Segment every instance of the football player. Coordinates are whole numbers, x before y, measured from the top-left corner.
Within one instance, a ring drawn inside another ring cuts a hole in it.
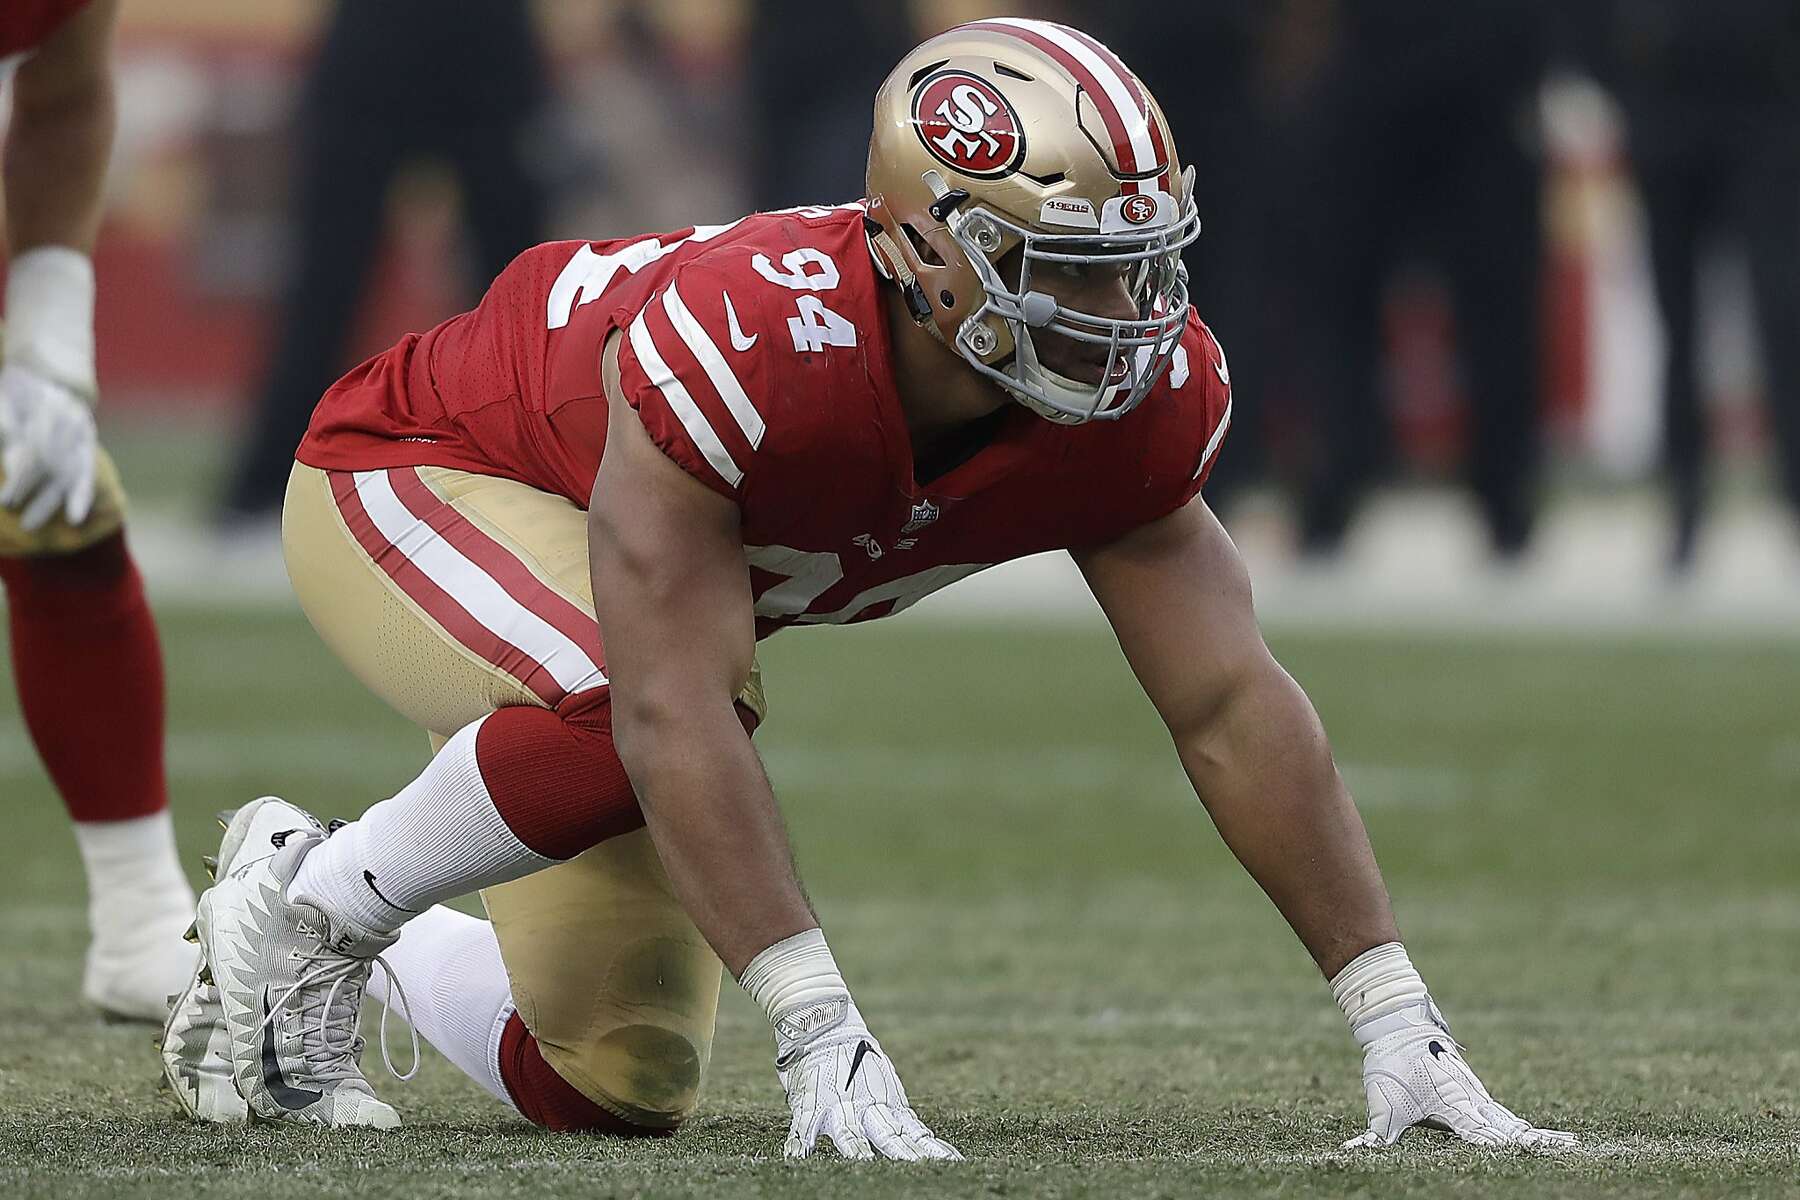
[[[193,1112],[230,1113],[226,1072],[257,1117],[332,1125],[398,1123],[359,1071],[356,1005],[364,989],[410,1009],[417,1030],[497,1097],[547,1128],[666,1134],[691,1115],[709,1056],[721,962],[768,1015],[792,1116],[787,1154],[958,1158],[922,1121],[858,1005],[794,873],[779,812],[750,737],[765,713],[755,642],[785,626],[879,619],[989,565],[1045,550],[1073,553],[1220,831],[1315,957],[1364,1052],[1369,1146],[1430,1122],[1482,1145],[1558,1146],[1572,1138],[1533,1126],[1494,1102],[1471,1071],[1400,941],[1366,835],[1308,700],[1263,647],[1240,558],[1199,494],[1231,420],[1230,372],[1218,344],[1189,306],[1179,256],[1200,225],[1170,129],[1140,82],[1098,41],[1060,24],[993,18],[935,36],[902,61],[878,94],[866,200],[616,241],[548,244],[525,253],[498,278],[480,306],[365,363],[326,394],[297,458],[283,516],[287,560],[300,601],[327,644],[376,692],[433,736],[437,754],[418,779],[333,833],[273,797],[237,814],[221,876],[198,906],[205,964],[174,1010],[166,1071]],[[490,922],[438,906],[479,887]]]
[[[0,7],[0,84],[11,74],[12,112],[5,136],[4,187],[7,263],[0,365],[0,574],[8,608],[13,668],[26,727],[71,815],[89,886],[91,932],[82,995],[109,1015],[162,1021],[168,997],[188,978],[196,956],[179,938],[194,909],[191,890],[177,864],[163,768],[163,673],[156,629],[122,531],[124,499],[114,465],[96,444],[93,247],[100,219],[102,186],[115,124],[110,58],[117,0],[19,0]]]

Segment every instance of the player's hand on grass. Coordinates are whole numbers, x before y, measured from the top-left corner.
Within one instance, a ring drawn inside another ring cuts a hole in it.
[[[0,506],[20,510],[20,521],[26,530],[37,530],[60,512],[71,525],[80,525],[87,518],[94,498],[97,440],[93,411],[77,392],[23,365],[0,366],[0,470],[4,470],[4,483],[0,485]]]
[[[1575,1134],[1535,1127],[1494,1100],[1464,1058],[1461,1048],[1450,1034],[1435,1006],[1428,1002],[1416,1014],[1417,1024],[1410,1021],[1367,1045],[1363,1071],[1369,1114],[1369,1129],[1344,1144],[1345,1149],[1392,1146],[1409,1127],[1420,1126],[1445,1130],[1474,1145],[1555,1152],[1577,1144]]]
[[[848,994],[804,1004],[775,1017],[778,1073],[788,1097],[793,1119],[783,1151],[788,1158],[810,1157],[825,1139],[846,1159],[961,1160],[961,1153],[931,1132],[914,1112],[891,1062],[868,1030]]]

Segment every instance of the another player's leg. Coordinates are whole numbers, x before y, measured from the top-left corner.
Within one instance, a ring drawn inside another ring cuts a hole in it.
[[[82,984],[83,998],[112,1015],[160,1022],[169,994],[180,989],[194,962],[194,950],[179,937],[192,917],[194,897],[177,862],[163,767],[163,670],[157,634],[141,581],[120,529],[122,495],[111,463],[99,456],[94,511],[79,529],[58,520],[27,534],[11,512],[0,511],[0,578],[6,590],[13,671],[27,730],[71,816],[88,883],[91,935]]]

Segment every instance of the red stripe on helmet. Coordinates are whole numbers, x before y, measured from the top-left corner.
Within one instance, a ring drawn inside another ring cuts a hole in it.
[[[1172,180],[1169,170],[1170,156],[1157,115],[1141,82],[1109,48],[1086,33],[1068,26],[1058,26],[1064,32],[1080,41],[1112,67],[1133,93],[1148,126],[1156,160],[1164,169],[1158,180],[1159,188],[1173,194]]]
[[[1079,58],[1052,39],[1028,27],[996,21],[977,21],[962,28],[1003,34],[1026,43],[1048,55],[1071,74],[1087,93],[1100,113],[1121,168],[1139,172],[1146,169],[1139,161],[1123,116],[1097,77]],[[1120,66],[1117,73],[1141,106],[1139,115],[1144,117],[1150,129],[1152,146],[1159,157],[1152,166],[1166,164],[1166,155],[1160,148],[1161,137],[1134,77]],[[1060,31],[1080,39],[1090,48],[1098,45],[1064,26],[1055,26]],[[1127,181],[1121,189],[1130,195],[1140,189],[1136,181]],[[1109,65],[1119,64],[1116,56],[1105,50],[1101,60]]]

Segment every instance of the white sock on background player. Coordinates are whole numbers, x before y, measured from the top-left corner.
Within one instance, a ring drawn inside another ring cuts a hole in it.
[[[400,981],[416,1032],[458,1068],[509,1107],[515,1107],[500,1074],[499,1055],[502,1033],[515,1008],[496,937],[490,923],[443,906],[434,906],[407,923],[397,943],[383,953],[384,960]],[[385,972],[372,972],[367,995],[387,1005],[390,986]]]
[[[433,905],[537,871],[558,861],[534,852],[514,834],[496,807],[476,759],[477,738],[487,716],[458,731],[443,747],[419,777],[393,797],[373,805],[360,819],[344,826],[305,858],[288,894],[376,933],[391,933]]]
[[[107,1010],[142,1019],[154,1019],[168,994],[181,990],[191,972],[196,950],[180,938],[194,914],[194,895],[178,863],[170,813],[166,809],[146,816],[114,821],[75,822],[73,827],[89,886],[88,914],[92,937],[85,965],[83,991],[88,1000]]]
[[[72,824],[90,889],[90,917],[113,916],[115,909],[141,919],[144,914],[142,906],[147,899],[153,908],[185,908],[191,920],[194,895],[179,864],[171,818],[167,809],[146,816],[114,821],[79,821]]]

